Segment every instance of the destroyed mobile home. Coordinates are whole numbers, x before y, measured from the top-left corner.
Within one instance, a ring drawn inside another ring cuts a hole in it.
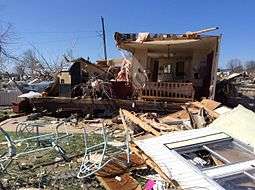
[[[17,108],[30,106],[28,110],[32,113],[8,119],[0,123],[0,189],[25,188],[52,189],[80,189],[137,190],[206,189],[216,190],[255,189],[255,156],[254,152],[255,118],[254,112],[240,105],[232,109],[219,102],[213,100],[221,91],[215,87],[223,84],[229,86],[224,93],[234,92],[232,83],[224,82],[229,80],[224,79],[217,82],[217,74],[220,37],[202,34],[218,28],[212,28],[204,30],[179,34],[153,34],[149,33],[129,34],[115,33],[116,46],[121,49],[123,58],[104,61],[98,61],[96,65],[82,58],[69,61],[69,65],[56,74],[55,81],[42,91],[24,93],[18,97],[24,98],[28,104],[17,104]],[[239,81],[236,74],[233,84]]]

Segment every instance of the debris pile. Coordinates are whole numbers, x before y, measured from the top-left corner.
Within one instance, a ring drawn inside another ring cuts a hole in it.
[[[233,73],[225,76],[221,76],[220,80],[218,80],[217,85],[216,95],[216,99],[221,102],[228,106],[232,107],[236,107],[239,103],[250,109],[255,110],[255,98],[254,100],[255,94],[255,79],[253,75],[245,72],[241,72],[243,73]]]
[[[203,139],[193,141],[198,143],[215,141],[215,139],[225,138],[229,138],[229,136],[214,132],[212,137],[207,135],[207,130],[212,131],[209,126],[224,115],[232,112],[232,110],[212,100],[204,99],[200,102],[190,102],[183,105],[183,110],[173,113],[162,115],[153,112],[141,113],[132,112],[121,108],[118,115],[111,119],[88,119],[73,115],[66,119],[44,116],[40,114],[33,114],[28,116],[24,116],[19,122],[18,118],[9,119],[1,123],[1,169],[2,183],[3,187],[7,189],[12,186],[42,188],[67,187],[75,185],[80,187],[85,187],[89,189],[95,189],[103,187],[110,190],[125,189],[150,189],[154,188],[161,189],[182,189],[183,187],[177,178],[173,177],[172,171],[166,171],[166,166],[161,164],[141,146],[145,142],[159,142],[155,139],[185,132],[185,134],[196,133],[192,131],[202,130],[204,134],[201,134]],[[190,153],[186,151],[179,154],[199,168],[209,168],[217,166],[222,166],[227,161],[215,155],[208,150],[207,146],[203,146],[205,150],[198,150]],[[172,140],[171,142],[176,144],[169,145],[169,147],[179,147],[181,142]],[[156,153],[162,151],[166,153],[161,147],[151,149]],[[187,146],[191,142],[187,142],[183,141],[181,146]],[[165,138],[167,143],[169,138]]]

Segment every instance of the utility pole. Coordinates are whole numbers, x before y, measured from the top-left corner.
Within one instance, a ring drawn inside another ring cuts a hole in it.
[[[104,51],[104,59],[107,60],[107,56],[106,45],[105,30],[104,22],[104,18],[101,16],[102,30],[103,39]]]

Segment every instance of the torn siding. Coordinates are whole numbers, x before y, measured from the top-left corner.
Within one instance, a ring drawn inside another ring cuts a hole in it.
[[[187,139],[200,137],[202,133],[202,135],[210,135],[219,133],[219,131],[213,128],[204,128],[202,129],[185,131],[173,132],[169,134],[154,138],[139,141],[135,141],[135,144],[149,156],[163,171],[169,178],[176,180],[183,189],[197,189],[202,188],[214,190],[223,189],[216,183],[210,179],[195,167],[191,166],[184,158],[179,155],[173,150],[168,149],[165,145],[166,143],[170,143]]]
[[[0,93],[0,106],[9,106],[13,104],[11,103],[17,102],[21,100],[22,99],[17,97],[23,93],[21,91],[17,89],[18,90],[1,90]]]
[[[255,156],[253,151],[251,151],[250,146],[254,146],[254,139],[255,129],[254,124],[255,114],[251,111],[241,106],[240,106],[232,110],[231,110],[221,116],[217,119],[208,127],[199,129],[184,131],[173,132],[168,134],[153,138],[135,141],[135,144],[150,158],[155,162],[169,178],[177,181],[181,188],[186,189],[198,189],[202,188],[209,189],[218,189],[243,187],[247,184],[245,182],[238,184],[232,183],[228,181],[224,182],[220,181],[221,177],[227,180],[231,180],[231,176],[236,175],[238,181],[242,180],[237,175],[250,176],[247,172],[254,168],[255,162]],[[211,154],[213,162],[207,160],[205,154]],[[209,165],[204,165],[205,163],[209,163]],[[253,187],[253,182],[250,186]],[[206,162],[203,164],[200,162]]]

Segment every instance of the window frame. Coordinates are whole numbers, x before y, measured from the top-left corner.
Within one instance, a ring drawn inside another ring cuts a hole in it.
[[[197,168],[202,172],[206,170],[214,169],[215,168],[227,166],[244,162],[246,162],[242,160],[237,162],[232,162],[230,161],[226,158],[210,148],[208,145],[212,145],[216,143],[228,142],[233,143],[241,149],[242,149],[255,156],[254,152],[247,147],[243,144],[238,141],[237,141],[229,136],[228,138],[224,138],[200,143],[192,144],[185,146],[181,146],[177,148],[171,148],[167,145],[174,143],[167,143],[163,144],[170,150],[173,150],[180,156],[186,160],[191,165]],[[199,168],[183,156],[182,154],[187,151],[194,152],[197,150],[203,150],[203,149],[207,151],[211,154],[218,159],[223,162],[223,165],[213,166],[211,167]],[[185,141],[186,141],[194,139],[195,138],[191,138],[191,139],[182,140]],[[201,137],[206,137],[204,136],[203,136]],[[180,141],[178,142],[183,142],[181,141]]]
[[[255,170],[255,168],[253,169],[252,169],[241,171],[230,173],[232,174],[221,175],[213,178],[214,181],[222,187],[224,188],[220,183],[218,180],[224,178],[228,178],[232,177],[236,175],[245,175],[245,177],[247,177],[252,180],[254,181],[254,186],[255,184],[255,173],[254,175],[247,173],[251,170]]]

